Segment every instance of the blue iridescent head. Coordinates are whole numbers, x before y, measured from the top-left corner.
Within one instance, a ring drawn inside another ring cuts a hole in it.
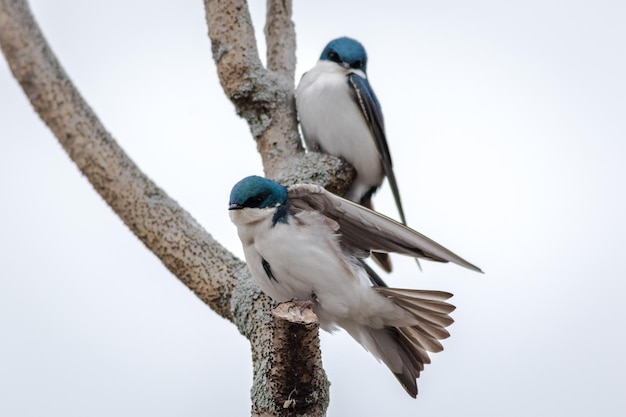
[[[287,188],[271,180],[258,176],[249,176],[236,183],[232,189],[230,196],[229,206],[229,210],[234,210],[246,208],[261,208],[274,207],[278,205],[284,205],[287,199]]]
[[[366,73],[367,58],[367,54],[363,46],[356,40],[346,37],[342,37],[333,40],[328,43],[324,49],[320,57],[320,60],[326,60],[334,62],[346,68],[359,69]]]

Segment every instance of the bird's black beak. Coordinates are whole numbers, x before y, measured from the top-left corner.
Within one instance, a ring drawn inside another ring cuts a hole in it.
[[[228,208],[228,210],[237,210],[245,208],[241,205],[237,203],[231,203]]]

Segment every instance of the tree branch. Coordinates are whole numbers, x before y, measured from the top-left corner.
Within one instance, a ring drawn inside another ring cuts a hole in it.
[[[276,393],[275,403],[282,404],[283,408],[296,415],[308,415],[323,416],[328,405],[329,387],[322,365],[317,328],[318,320],[314,312],[309,308],[304,310],[295,303],[290,302],[281,304],[272,310],[275,324],[273,345],[285,347],[279,351],[274,351],[271,360],[274,364],[274,371],[268,382],[274,387],[272,391]]]
[[[291,0],[268,0],[266,31],[268,46],[268,69],[262,67],[246,0],[205,0],[206,18],[209,29],[213,55],[222,87],[225,93],[233,103],[238,114],[247,121],[262,159],[266,176],[282,183],[310,182],[319,184],[334,192],[345,194],[355,175],[354,169],[340,159],[324,154],[304,152],[298,131],[294,95],[295,49],[295,35],[291,14]]]
[[[266,24],[264,29],[267,46],[267,65],[268,69],[284,77],[291,82],[292,88],[294,87],[293,82],[295,77],[296,61],[296,45],[295,26],[291,19],[292,11],[292,0],[267,0]]]
[[[286,78],[267,70],[262,66],[258,53],[254,31],[246,0],[205,0],[206,15],[212,47],[213,58],[217,65],[219,79],[226,95],[235,105],[237,113],[247,121],[253,136],[257,141],[257,146],[263,158],[263,163],[267,175],[276,178],[288,158],[300,153],[302,149],[296,129],[297,124],[294,109],[286,104],[289,96],[293,95],[293,88]]]
[[[354,173],[338,159],[319,154],[305,154],[298,134],[294,95],[295,53],[295,34],[291,14],[291,1],[268,0],[266,31],[269,70],[262,67],[259,56],[250,15],[245,0],[204,0],[213,56],[222,88],[234,105],[238,114],[247,121],[262,158],[266,176],[286,183],[316,180],[328,185],[342,176],[349,179]],[[254,367],[254,383],[252,389],[252,415],[324,415],[328,404],[328,381],[322,369],[317,321],[304,325],[291,323],[278,318],[269,319],[264,315],[259,316],[251,312],[247,318],[266,318],[265,328],[270,332],[250,334]]]
[[[251,341],[254,362],[253,411],[254,415],[323,415],[328,404],[328,382],[321,366],[317,325],[312,322],[305,325],[295,324],[268,314],[273,304],[254,284],[244,264],[212,238],[193,218],[142,172],[117,144],[73,85],[45,40],[24,0],[0,0],[0,46],[14,75],[40,117],[52,131],[70,157],[96,190],[130,229],[163,263],[168,269],[218,314],[234,322],[239,331]],[[215,58],[223,87],[241,115],[248,121],[263,158],[267,175],[290,182],[309,180],[327,185],[336,180],[350,182],[353,171],[338,159],[318,154],[304,154],[298,137],[293,96],[293,65],[295,61],[295,40],[292,60],[281,66],[277,55],[273,60],[277,73],[265,70],[260,64],[246,3],[237,0],[220,2],[206,0],[207,13]],[[289,4],[284,10],[282,23],[275,25],[276,31],[268,30],[268,37],[272,39],[289,29],[293,35]],[[276,53],[279,43],[272,40],[272,54]],[[294,345],[306,347],[294,352]],[[295,378],[292,374],[295,369],[301,371]]]
[[[130,229],[164,264],[176,276],[202,300],[223,317],[233,321],[229,298],[234,284],[232,277],[247,278],[248,274],[244,264],[212,238],[193,218],[142,172],[117,144],[71,82],[44,38],[24,0],[0,0],[0,45],[14,76],[22,87],[35,110],[57,138],[64,149],[96,190]]]

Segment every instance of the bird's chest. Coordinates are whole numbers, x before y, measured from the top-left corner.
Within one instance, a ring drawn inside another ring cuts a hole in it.
[[[331,229],[322,221],[320,216],[312,214],[305,219],[290,217],[288,224],[281,223],[258,229],[253,242],[243,248],[251,272],[262,290],[276,301],[282,302],[294,299],[303,300],[318,300],[330,294],[336,286],[336,280],[346,272],[346,262],[340,251],[339,246]]]
[[[278,302],[288,301],[293,299],[304,300],[313,300],[315,296],[315,290],[320,284],[315,272],[316,268],[315,261],[310,260],[311,250],[311,242],[301,238],[298,229],[294,230],[281,222],[273,226],[268,226],[264,231],[262,225],[252,239],[248,240],[248,244],[244,244],[244,254],[248,265],[253,276],[258,284],[265,293]]]
[[[298,94],[297,99],[298,111],[305,141],[308,148],[322,151],[329,154],[342,157],[355,167],[359,176],[366,176],[362,180],[370,185],[379,185],[384,175],[375,139],[368,123],[359,106],[354,99],[345,75],[335,74],[317,74],[315,80],[307,84]]]

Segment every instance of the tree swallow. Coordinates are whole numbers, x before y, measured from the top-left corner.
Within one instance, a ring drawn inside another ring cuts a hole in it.
[[[317,315],[322,329],[331,332],[341,327],[377,358],[386,364],[409,394],[415,398],[418,392],[416,380],[426,364],[431,363],[427,352],[438,352],[444,349],[439,341],[450,336],[446,329],[454,320],[448,315],[456,308],[445,301],[453,295],[447,292],[390,288],[373,285],[363,260],[371,251],[392,252],[439,262],[452,262],[475,271],[481,270],[432,240],[394,220],[331,193],[318,185],[298,184],[285,187],[273,181],[257,176],[249,176],[237,183],[231,191],[229,207],[231,220],[236,226],[250,272],[263,291],[277,302],[296,300],[310,304]]]
[[[386,139],[383,118],[380,105],[368,81],[366,72],[367,56],[365,48],[357,41],[346,36],[333,40],[326,45],[315,67],[303,75],[296,91],[296,106],[306,147],[310,150],[322,152],[343,158],[355,168],[357,175],[345,198],[372,209],[371,197],[381,185],[386,175],[399,212],[401,222],[406,225],[405,217]],[[391,263],[386,255],[376,256],[377,261],[386,272],[391,272]]]

